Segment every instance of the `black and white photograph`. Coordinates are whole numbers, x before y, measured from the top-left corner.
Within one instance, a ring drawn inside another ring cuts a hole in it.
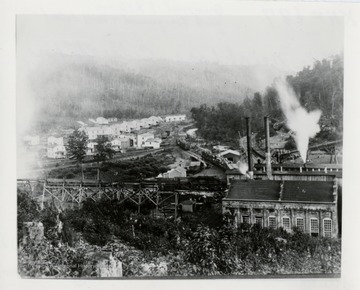
[[[16,271],[19,279],[34,280],[147,280],[246,279],[312,279],[341,280],[344,274],[344,245],[350,240],[342,217],[346,214],[343,204],[351,203],[347,176],[349,169],[343,170],[345,156],[344,131],[347,138],[351,129],[344,113],[348,96],[356,97],[346,86],[347,53],[351,53],[346,36],[347,18],[340,14],[298,15],[282,13],[239,14],[223,13],[202,14],[114,13],[62,13],[20,13],[14,16],[15,42],[15,159],[11,161],[15,169],[16,180],[12,181],[16,198],[14,222],[16,240],[11,241],[16,249]]]
[[[341,274],[341,232],[342,174],[344,22],[342,17],[234,16],[151,16],[19,15],[16,19],[17,156],[18,270],[21,277],[81,278],[85,277],[142,278],[314,274],[337,277]]]

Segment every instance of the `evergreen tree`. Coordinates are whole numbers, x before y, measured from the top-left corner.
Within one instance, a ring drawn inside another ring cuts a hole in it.
[[[81,164],[82,173],[82,177],[84,180],[84,177],[82,163],[86,155],[88,141],[88,137],[86,133],[86,132],[79,130],[75,130],[69,137],[67,149],[68,151],[69,158],[75,160],[80,164]]]
[[[95,148],[95,160],[97,161],[98,165],[98,181],[100,178],[100,162],[102,162],[106,160],[107,159],[111,159],[115,153],[115,152],[112,148],[112,146],[107,136],[98,136],[95,141],[97,144]]]

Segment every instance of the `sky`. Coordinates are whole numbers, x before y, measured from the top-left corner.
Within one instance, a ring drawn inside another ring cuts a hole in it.
[[[343,51],[343,41],[344,26],[342,17],[316,16],[194,16],[78,16],[64,16],[18,15],[16,31],[17,35],[17,59],[24,63],[28,63],[46,53],[58,53],[88,55],[105,58],[118,58],[122,60],[156,59],[192,62],[202,61],[230,65],[267,65],[279,67],[287,71],[299,71],[305,66],[313,64],[314,60],[325,58]]]

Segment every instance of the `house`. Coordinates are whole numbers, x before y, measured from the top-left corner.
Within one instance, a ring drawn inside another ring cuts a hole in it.
[[[107,118],[108,123],[114,123],[118,121],[119,120],[115,117],[109,117],[111,118]]]
[[[113,127],[114,135],[118,136],[122,134],[123,133],[129,133],[131,132],[131,128],[129,127],[127,122],[122,122],[124,123],[116,124],[111,125],[112,129]]]
[[[219,152],[223,152],[229,150],[229,146],[219,145],[215,145],[217,146],[213,146],[214,151]]]
[[[152,116],[148,118],[148,121],[152,123],[152,125],[157,125],[162,122],[165,121],[160,117],[156,116]]]
[[[96,118],[96,123],[100,125],[105,125],[109,124],[109,121],[105,118],[101,117],[97,117],[99,118]]]
[[[126,122],[127,127],[129,128],[131,132],[140,130],[141,128],[141,126],[139,122],[135,120],[128,122]]]
[[[48,158],[57,159],[62,159],[66,157],[66,149],[64,145],[52,144],[47,148],[47,156]]]
[[[172,169],[167,172],[163,173],[162,176],[164,178],[171,178],[182,177],[186,177],[186,169],[185,169],[182,167],[177,167],[173,169]]]
[[[141,134],[138,134],[136,139],[136,143],[138,148],[143,148],[145,144],[145,141],[149,139],[154,139],[154,134],[152,133],[145,133]]]
[[[198,130],[198,128],[192,128],[194,129],[190,129],[186,131],[186,133],[187,137],[194,138],[196,137],[196,133]]]
[[[141,147],[146,148],[151,148],[156,149],[160,148],[160,147],[162,140],[159,138],[148,138],[150,139],[146,139],[144,145]]]
[[[95,139],[99,136],[107,136],[109,137],[114,135],[114,131],[113,127],[107,126],[96,126],[92,127],[86,127],[78,129],[86,132],[90,140],[94,140]]]
[[[142,119],[139,121],[138,122],[141,128],[146,129],[150,128],[153,124],[152,122],[147,119]]]
[[[87,155],[94,155],[96,150],[97,143],[95,142],[90,142],[92,141],[88,142],[87,147]]]
[[[164,118],[165,122],[175,122],[182,121],[186,120],[186,115],[171,115],[167,116]]]
[[[201,166],[201,161],[186,161],[185,164],[184,168],[185,167],[187,169],[193,169],[200,168]]]
[[[111,141],[111,143],[112,149],[118,152],[121,151],[122,147],[122,143],[120,138],[117,138]]]
[[[234,216],[236,226],[243,224],[258,224],[263,227],[267,227],[275,229],[280,227],[287,231],[292,232],[294,227],[313,236],[334,237],[338,237],[338,214],[337,210],[338,188],[336,180],[332,181],[298,181],[293,180],[289,181],[269,180],[232,180],[228,194],[222,201],[223,213],[228,212]]]
[[[230,162],[235,164],[236,163],[239,161],[240,161],[240,153],[238,151],[232,150],[227,150],[218,154],[218,156],[223,158]]]
[[[119,137],[121,138],[117,138],[119,139],[121,143],[121,147],[122,149],[126,149],[134,146],[134,142],[132,137]]]
[[[51,136],[47,138],[47,144],[50,145],[64,145],[64,141],[63,137],[57,137]]]

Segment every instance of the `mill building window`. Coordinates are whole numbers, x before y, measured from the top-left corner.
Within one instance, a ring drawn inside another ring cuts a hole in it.
[[[311,219],[310,220],[310,232],[312,236],[318,236],[319,234],[319,224],[318,219],[313,218]]]
[[[260,225],[261,228],[263,225],[263,218],[262,217],[256,216],[255,219],[255,223],[259,225]]]
[[[290,218],[288,217],[283,217],[282,220],[282,227],[285,229],[283,230],[290,231]]]
[[[331,237],[332,233],[332,220],[330,219],[324,219],[323,221],[323,225],[324,237]]]
[[[297,218],[296,221],[296,227],[302,232],[306,231],[305,230],[304,223],[304,219],[302,218]]]
[[[269,228],[276,229],[276,217],[272,216],[270,216],[269,219]]]
[[[242,222],[245,224],[249,224],[250,223],[250,219],[249,216],[242,216]]]

